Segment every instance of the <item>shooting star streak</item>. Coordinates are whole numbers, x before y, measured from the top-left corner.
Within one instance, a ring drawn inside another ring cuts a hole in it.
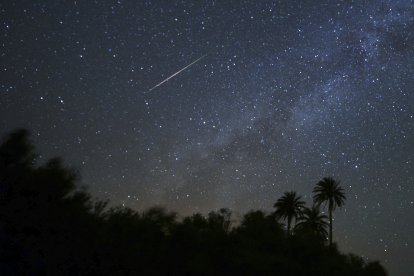
[[[160,86],[164,83],[168,81],[172,78],[176,76],[180,73],[188,68],[202,59],[206,56],[208,55],[206,54],[191,63],[175,73],[170,76],[153,87],[148,90],[148,92],[149,92]]]

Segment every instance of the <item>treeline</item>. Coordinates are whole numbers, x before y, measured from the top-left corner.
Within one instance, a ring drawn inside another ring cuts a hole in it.
[[[329,245],[327,241],[327,223],[316,207],[307,209],[301,206],[293,216],[286,201],[287,192],[275,205],[276,211],[270,214],[259,210],[246,213],[238,226],[232,226],[230,210],[224,209],[211,212],[206,216],[195,214],[179,221],[175,213],[169,212],[162,208],[154,208],[141,212],[121,207],[110,208],[106,202],[93,200],[88,193],[77,188],[78,177],[74,171],[65,167],[59,159],[53,159],[40,166],[35,165],[36,156],[27,131],[19,130],[8,135],[0,146],[0,275],[354,275],[386,275],[384,268],[377,262],[367,262],[355,255],[340,253],[335,244]],[[311,223],[312,211],[317,217],[319,230]],[[288,234],[280,220],[284,218],[289,219]],[[291,223],[296,217],[298,223],[291,228]],[[303,204],[294,194],[295,203]]]

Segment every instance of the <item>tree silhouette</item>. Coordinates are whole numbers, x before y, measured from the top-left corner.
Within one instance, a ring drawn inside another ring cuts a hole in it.
[[[59,158],[52,159],[41,165],[37,165],[33,146],[30,141],[28,130],[19,130],[8,135],[0,147],[0,275],[184,275],[362,275],[388,275],[379,262],[366,262],[356,255],[340,253],[335,245],[328,247],[315,234],[326,237],[326,217],[320,214],[317,208],[303,210],[305,204],[294,191],[285,193],[275,204],[276,211],[269,214],[259,210],[253,210],[244,215],[239,225],[232,225],[230,209],[220,209],[204,215],[198,214],[178,219],[177,214],[160,207],[154,207],[140,212],[123,206],[111,206],[108,201],[95,201],[86,190],[77,188],[78,175],[73,169],[67,168]],[[290,236],[291,222],[294,218],[298,221],[294,237]],[[279,218],[287,219],[287,236],[279,222]]]
[[[77,175],[74,170],[66,168],[58,158],[51,159],[41,166],[36,166],[34,148],[29,139],[29,132],[25,130],[18,130],[8,135],[0,146],[0,224],[1,228],[0,243],[2,248],[8,248],[7,252],[0,252],[0,274],[5,275],[32,274],[65,275],[61,273],[66,270],[65,274],[76,273],[81,270],[86,271],[86,267],[91,266],[92,258],[88,258],[93,247],[88,245],[84,240],[93,240],[94,224],[90,210],[92,206],[90,194],[76,188]],[[7,261],[6,272],[2,270],[2,256],[17,256]]]
[[[3,203],[15,194],[17,187],[12,183],[16,183],[20,179],[29,174],[31,166],[35,159],[34,148],[29,139],[29,132],[24,129],[19,129],[9,134],[0,146],[0,201]]]
[[[291,222],[294,217],[295,221],[300,214],[301,214],[301,210],[304,208],[305,202],[301,201],[301,196],[299,196],[293,191],[289,192],[285,192],[283,196],[277,200],[277,202],[273,205],[276,209],[275,213],[277,217],[287,221],[287,235],[290,236]]]
[[[222,233],[228,233],[230,229],[231,223],[231,214],[230,210],[225,208],[221,208],[218,212],[210,212],[208,215],[208,222],[210,229],[214,230],[215,232]]]
[[[387,274],[387,272],[386,271],[378,261],[372,261],[374,262],[369,262],[365,265],[364,270],[364,275],[371,275],[382,276],[386,276]]]
[[[319,238],[322,240],[326,240],[328,234],[327,230],[328,226],[327,220],[327,216],[322,214],[321,213],[318,207],[314,206],[311,208],[305,208],[302,212],[301,216],[298,218],[298,222],[295,227],[295,230],[301,232],[305,234],[310,234]]]
[[[313,189],[314,199],[315,204],[319,207],[322,204],[328,205],[329,219],[329,245],[332,246],[332,230],[333,226],[332,221],[332,214],[336,207],[340,207],[343,206],[346,198],[343,188],[339,186],[340,182],[341,181],[337,181],[331,177],[325,177],[317,183],[315,188]]]
[[[244,215],[240,225],[237,229],[236,232],[244,237],[246,237],[260,241],[261,244],[269,243],[269,239],[273,241],[278,240],[284,236],[284,231],[281,224],[275,219],[274,214],[266,215],[263,211],[257,210],[259,211],[251,211]]]

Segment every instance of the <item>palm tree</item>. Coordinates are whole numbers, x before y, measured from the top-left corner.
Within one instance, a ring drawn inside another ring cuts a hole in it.
[[[283,196],[277,200],[277,202],[273,205],[276,209],[275,213],[278,218],[285,219],[287,220],[287,233],[290,237],[291,222],[293,218],[297,219],[301,212],[301,209],[305,207],[304,206],[305,202],[301,201],[301,196],[299,196],[293,191],[289,192],[285,192]]]
[[[343,206],[346,198],[343,188],[339,186],[340,182],[341,181],[337,181],[331,177],[325,177],[320,181],[318,182],[313,190],[313,196],[315,204],[319,207],[323,203],[328,205],[329,217],[329,245],[332,246],[332,212],[338,207]]]
[[[311,234],[321,238],[322,240],[326,240],[328,234],[327,229],[328,225],[327,220],[327,216],[322,214],[321,213],[319,208],[315,206],[311,208],[305,208],[302,212],[301,216],[298,218],[298,222],[295,229],[304,231]]]

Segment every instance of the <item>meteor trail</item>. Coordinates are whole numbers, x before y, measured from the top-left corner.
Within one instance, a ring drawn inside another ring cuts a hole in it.
[[[166,82],[180,73],[185,70],[189,67],[196,63],[202,59],[208,54],[204,55],[199,58],[183,68],[170,76],[159,83],[153,87],[148,90],[148,92],[149,92],[160,86],[164,83]]]

